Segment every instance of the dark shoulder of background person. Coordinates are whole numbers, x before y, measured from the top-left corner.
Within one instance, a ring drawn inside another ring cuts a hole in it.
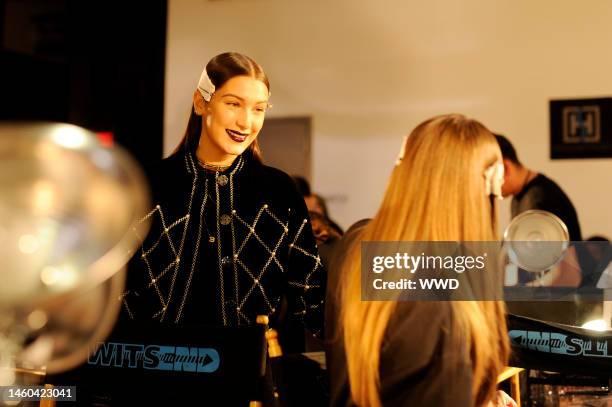
[[[548,211],[559,217],[567,226],[571,241],[581,241],[582,237],[577,214],[575,209],[570,199],[560,187],[557,183],[542,174],[538,174],[532,181],[527,184],[523,191],[516,195],[516,199],[520,201],[528,194],[533,206],[531,209],[539,209]]]

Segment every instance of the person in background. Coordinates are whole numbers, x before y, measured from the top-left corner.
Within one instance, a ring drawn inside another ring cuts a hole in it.
[[[298,191],[302,196],[303,197],[307,197],[311,195],[311,190],[309,182],[303,177],[297,175],[293,175],[292,177],[296,185]]]
[[[577,214],[572,202],[558,184],[544,175],[525,167],[519,160],[515,148],[507,138],[502,135],[496,134],[495,136],[502,153],[504,168],[504,183],[502,189],[503,197],[512,196],[511,213],[513,218],[522,212],[532,209],[536,209],[548,211],[556,215],[567,225],[570,241],[582,241],[582,236]]]
[[[585,252],[583,263],[583,277],[581,286],[586,286],[602,288],[612,288],[612,267],[609,266],[612,264],[612,245],[607,237],[600,235],[593,235],[585,240]]]
[[[507,362],[509,352],[504,303],[497,301],[410,301],[362,301],[360,241],[496,241],[496,206],[494,196],[501,197],[501,183],[503,179],[502,157],[494,137],[481,123],[460,115],[446,115],[432,118],[417,126],[406,140],[396,166],[392,172],[383,201],[376,215],[371,221],[362,222],[343,237],[331,266],[326,304],[327,362],[331,380],[331,406],[486,406],[492,403],[502,406],[515,404],[505,395],[495,393],[497,377]],[[473,273],[466,277],[471,288],[483,283],[484,273]]]
[[[565,223],[569,233],[569,240],[573,242],[582,241],[581,229],[576,211],[570,199],[557,183],[542,174],[525,167],[519,159],[512,143],[503,135],[495,134],[496,139],[502,153],[504,166],[504,182],[502,189],[503,197],[512,196],[511,209],[512,218],[528,210],[542,210],[547,211],[555,215]],[[534,285],[576,287],[583,284],[583,273],[588,271],[583,268],[588,267],[586,257],[588,256],[581,245],[572,245],[563,261],[543,278],[534,279],[536,274],[519,270],[519,282]]]
[[[325,200],[320,195],[313,193],[307,180],[301,176],[294,175],[293,178],[296,185],[303,198],[310,213],[316,213],[322,216],[325,220],[325,222],[335,230],[336,234],[341,235],[344,233],[342,228],[330,218]]]

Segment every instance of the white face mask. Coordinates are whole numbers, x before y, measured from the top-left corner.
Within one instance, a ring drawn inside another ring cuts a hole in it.
[[[504,182],[504,167],[502,162],[496,161],[484,171],[485,183],[485,192],[487,196],[492,195],[499,199],[503,199],[502,190],[502,186]]]

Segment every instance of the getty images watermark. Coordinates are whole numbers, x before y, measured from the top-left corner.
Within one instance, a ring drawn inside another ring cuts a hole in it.
[[[583,242],[572,242],[561,247],[558,242],[514,242],[512,246],[498,242],[361,242],[361,253],[362,300],[430,301],[463,300],[511,300],[515,301],[550,300],[563,300],[571,297],[579,291],[595,297],[601,295],[601,290],[584,287],[544,287],[550,272],[568,272],[568,267],[580,267],[579,262],[572,263],[568,260],[573,252],[584,252],[588,249]],[[558,264],[541,270],[526,270],[512,262],[518,257],[528,264],[548,264],[548,258],[561,253]]]

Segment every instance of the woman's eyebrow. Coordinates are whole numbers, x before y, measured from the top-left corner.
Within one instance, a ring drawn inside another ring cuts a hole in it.
[[[244,101],[245,99],[237,95],[230,93],[226,93],[228,94],[223,94],[222,97],[233,97],[239,99],[240,101]],[[267,103],[269,101],[267,100],[263,100],[255,102],[257,104],[263,103]]]

